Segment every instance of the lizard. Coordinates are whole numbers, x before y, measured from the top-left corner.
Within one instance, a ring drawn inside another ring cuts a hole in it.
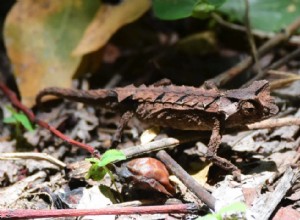
[[[81,90],[52,87],[46,88],[40,91],[36,98],[37,105],[40,105],[44,96],[51,95],[70,100],[99,106],[122,114],[119,125],[113,139],[117,144],[120,139],[122,131],[132,117],[136,116],[139,120],[148,124],[182,130],[212,131],[207,150],[206,158],[224,169],[239,173],[239,169],[229,161],[224,158],[217,156],[217,150],[220,145],[223,131],[228,128],[239,128],[251,123],[257,122],[275,115],[279,111],[274,99],[270,94],[270,86],[268,81],[264,80],[254,82],[246,88],[227,90],[222,90],[210,85],[204,87],[180,86],[174,85],[167,81],[163,81],[149,86],[143,85],[137,87],[133,85],[122,87],[109,89]]]

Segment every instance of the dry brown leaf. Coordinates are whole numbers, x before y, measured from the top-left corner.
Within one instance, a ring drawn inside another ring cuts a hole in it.
[[[150,0],[123,0],[120,4],[116,5],[104,4],[100,7],[95,17],[86,30],[80,42],[76,48],[71,54],[75,56],[80,56],[97,50],[104,46],[110,38],[118,29],[126,24],[133,22],[141,16],[150,8],[151,2]]]

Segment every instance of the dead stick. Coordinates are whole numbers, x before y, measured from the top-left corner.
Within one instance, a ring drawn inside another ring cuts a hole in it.
[[[300,171],[298,170],[293,171],[290,166],[288,167],[281,179],[279,181],[274,191],[266,194],[264,194],[257,199],[254,203],[251,209],[247,211],[247,219],[252,220],[258,219],[263,220],[271,219],[270,218],[271,214],[272,214],[278,205],[286,194],[289,189],[293,186],[295,182],[299,177],[300,176],[296,174]]]
[[[260,129],[265,129],[278,127],[287,126],[296,125],[300,126],[300,118],[284,117],[286,118],[272,119],[267,119],[263,121],[250,124],[246,125],[246,126],[249,130]]]
[[[202,201],[207,205],[210,209],[215,210],[215,198],[208,192],[194,179],[172,158],[168,155],[166,151],[162,150],[155,155],[171,170],[171,172],[179,178],[188,188],[190,190]]]
[[[50,155],[46,153],[27,152],[18,152],[16,153],[0,153],[0,160],[11,160],[26,159],[45,160],[49,162],[62,168],[66,167],[66,164]]]
[[[138,145],[131,146],[120,150],[126,155],[127,158],[135,157],[144,154],[157,151],[168,148],[172,148],[184,143],[196,141],[200,140],[201,138],[209,136],[211,134],[208,132],[202,132],[196,133],[194,132],[190,134],[186,134],[185,136],[180,136],[175,138],[171,137],[153,141],[149,143]]]
[[[287,55],[281,59],[271,65],[264,70],[265,71],[260,72],[243,86],[245,87],[249,85],[253,82],[257,80],[263,79],[268,72],[270,70],[277,69],[279,68],[286,63],[292,59],[298,56],[299,56],[300,50],[300,48],[298,48],[291,53]]]
[[[253,60],[254,58],[255,65],[257,68],[259,73],[261,73],[262,70],[260,65],[258,56],[257,52],[257,48],[255,42],[252,32],[250,19],[249,17],[250,9],[249,4],[249,0],[244,0],[245,6],[245,14],[244,19],[246,30],[246,32],[248,39],[251,50]]]
[[[142,214],[146,214],[169,213],[191,213],[197,211],[196,207],[192,204],[179,204],[175,205],[152,206],[136,207],[107,207],[96,209],[71,209],[49,210],[32,210],[28,209],[22,210],[24,209],[10,210],[0,210],[0,219],[20,219],[41,218],[48,218],[53,217],[51,218],[62,217],[71,217],[91,215],[119,215]]]
[[[276,46],[289,39],[290,36],[295,33],[300,26],[300,17],[299,17],[282,32],[278,33],[274,38],[272,38],[262,45],[258,50],[258,57],[262,57],[263,56],[273,48]],[[209,80],[218,86],[221,86],[225,84],[239,74],[245,70],[250,67],[250,66],[253,62],[253,58],[249,56],[248,55],[245,59],[233,67],[228,70]]]
[[[212,18],[216,20],[216,22],[225,27],[234,30],[244,32],[246,32],[246,27],[244,26],[229,22],[225,20],[219,15],[215,13],[212,13]],[[253,28],[252,32],[256,37],[263,38],[269,38],[267,39],[273,38],[276,34],[272,32],[265,32],[260,30],[254,29]],[[300,40],[299,36],[291,36],[290,40],[289,38],[288,41],[289,45],[293,45],[297,46],[300,45]]]
[[[56,136],[70,144],[73,145],[77,146],[93,154],[95,153],[95,149],[91,146],[81,143],[70,138],[66,136],[62,133],[42,120],[37,119],[33,112],[21,103],[18,99],[14,92],[9,89],[4,83],[0,82],[0,88],[4,94],[8,97],[13,106],[22,111],[29,119],[32,123],[35,123],[48,130],[54,134]],[[94,156],[98,156],[100,155],[96,155]]]
[[[194,133],[194,132],[189,135],[182,137],[175,137],[165,138],[158,140],[145,144],[132,146],[125,148],[121,150],[126,156],[128,158],[135,157],[144,154],[161,150],[167,148],[172,148],[184,143],[188,142],[197,141],[203,137],[207,137],[211,134],[205,132]],[[251,130],[264,129],[268,129],[278,127],[296,125],[300,126],[300,118],[290,117],[283,117],[285,118],[273,119],[268,119],[258,122],[250,124],[245,125],[244,127],[225,130],[225,134],[235,132]]]

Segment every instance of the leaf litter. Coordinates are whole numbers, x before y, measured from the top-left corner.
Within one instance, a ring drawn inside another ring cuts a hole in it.
[[[233,176],[212,165],[204,164],[203,156],[206,148],[206,141],[185,144],[170,151],[173,157],[185,168],[191,173],[196,171],[191,169],[196,164],[201,164],[194,177],[217,199],[216,211],[236,201],[244,202],[248,207],[253,206],[261,199],[273,196],[276,189],[285,174],[289,174],[290,167],[296,167],[299,162],[299,126],[292,125],[279,128],[240,132],[223,136],[223,146],[220,150],[222,154],[226,156],[241,167],[243,173],[241,182],[234,181]],[[70,146],[52,135],[49,131],[38,127],[34,132],[25,132],[24,137],[26,141],[35,151],[47,153],[67,164],[67,169],[63,170],[49,162],[31,159],[7,160],[1,160],[0,181],[0,199],[2,208],[16,208],[20,207],[35,208],[40,201],[40,208],[54,207],[59,208],[65,207],[98,208],[115,203],[110,195],[116,195],[114,189],[108,192],[103,189],[102,185],[107,186],[106,190],[113,189],[111,181],[107,176],[99,182],[84,179],[90,164],[83,159],[91,156],[74,146]],[[193,48],[191,44],[183,50],[173,53],[174,48],[165,48],[164,44],[148,50],[141,46],[141,50],[131,49],[135,53],[130,53],[120,46],[122,42],[117,40],[123,36],[120,32],[120,36],[113,38],[110,43],[120,51],[116,57],[109,62],[103,64],[101,75],[96,77],[101,78],[101,87],[110,81],[105,78],[110,78],[113,74],[121,72],[121,80],[116,84],[125,85],[130,82],[141,83],[153,83],[159,78],[169,77],[176,82],[180,82],[182,72],[189,74],[182,82],[186,83],[200,85],[199,71],[209,74],[220,71],[212,68],[217,58],[221,65],[224,60],[235,62],[236,57],[231,54],[242,55],[235,51],[229,54],[217,45],[213,45],[214,51],[202,54],[195,54],[187,49]],[[116,128],[119,116],[113,113],[104,111],[96,107],[84,106],[80,108],[77,104],[66,102],[59,102],[59,104],[50,104],[51,111],[46,113],[39,110],[38,116],[72,138],[94,146],[102,153],[111,145],[110,139]],[[276,220],[278,215],[287,215],[299,210],[299,203],[300,193],[299,180],[290,179],[284,180],[292,185],[289,191],[280,197],[279,208],[273,209]],[[187,20],[188,27],[184,24],[174,25],[173,29],[166,24],[160,24],[161,28],[151,23],[152,16],[148,15],[140,21],[152,25],[152,34],[158,38],[162,33],[169,37],[174,33],[179,37],[177,33],[180,28],[184,30],[187,37],[193,33],[189,28],[194,22]],[[146,126],[136,122],[131,122],[118,149],[123,149],[127,146],[140,144],[139,137],[133,135],[134,131],[143,131]],[[179,180],[173,179],[178,184],[176,198],[181,202],[194,202],[204,206]],[[296,82],[292,86],[273,92],[289,103],[298,98]],[[2,153],[23,151],[12,138],[0,141],[1,150],[0,157]],[[169,199],[165,196],[160,194],[154,198],[152,194],[133,192],[140,196],[145,196],[149,203],[165,204]],[[1,131],[1,137],[13,137],[11,125],[0,123]],[[299,117],[299,112],[297,106],[290,105],[288,116]],[[146,139],[157,139],[162,138],[155,129]],[[172,136],[173,132],[165,129],[160,132]],[[91,85],[96,82],[95,75],[89,78]],[[107,218],[123,219],[123,216],[111,216]],[[1,107],[5,97],[0,93]],[[1,110],[1,119],[5,117],[3,107]],[[119,189],[124,185],[120,182],[116,182]],[[197,64],[200,56],[205,62]],[[152,63],[149,64],[148,58],[152,58]],[[158,215],[158,219],[167,215]],[[176,220],[183,216],[174,216]],[[170,65],[170,60],[173,60],[174,65]],[[227,68],[225,63],[220,68]],[[189,63],[182,64],[183,59]],[[133,219],[141,217],[132,215]],[[208,211],[201,210],[204,215]],[[156,219],[154,215],[148,219]],[[282,111],[286,108],[283,104]]]

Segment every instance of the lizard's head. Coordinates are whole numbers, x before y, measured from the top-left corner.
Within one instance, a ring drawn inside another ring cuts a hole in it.
[[[236,107],[236,111],[228,117],[232,120],[238,120],[242,123],[250,123],[259,121],[270,117],[274,115],[278,112],[278,108],[275,103],[274,98],[270,94],[270,87],[268,81],[264,80],[256,81],[252,83],[249,87],[241,89],[235,90],[228,90],[226,93],[226,97],[234,103]]]

